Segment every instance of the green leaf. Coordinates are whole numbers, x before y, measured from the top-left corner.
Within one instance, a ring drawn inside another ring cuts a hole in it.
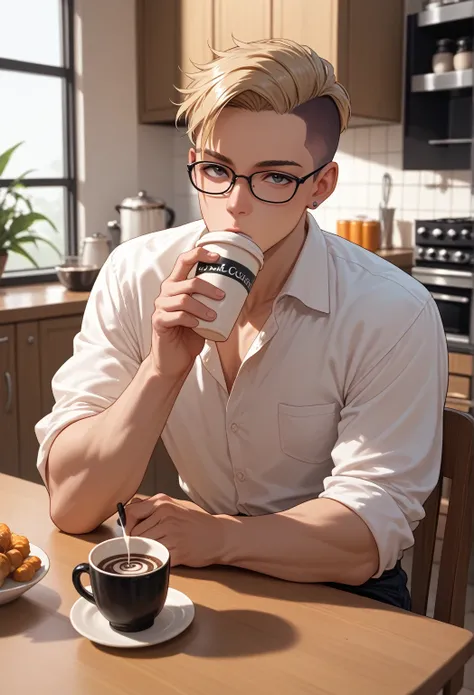
[[[30,212],[33,212],[33,208],[29,199],[28,198],[17,191],[11,191],[10,194],[12,196],[16,199],[17,203],[20,200],[25,203]]]
[[[61,258],[61,253],[54,243],[48,239],[37,234],[33,232],[32,234],[17,237],[16,242],[21,244],[26,243],[34,243],[38,249],[38,242],[42,242],[46,244],[52,248]]]
[[[13,194],[16,188],[26,188],[22,182],[26,176],[34,171],[33,169],[28,170],[12,181],[12,183],[5,189],[5,193],[1,202],[0,207],[3,206],[9,194]]]
[[[15,242],[10,241],[8,248],[8,250],[13,252],[24,257],[30,262],[37,268],[39,268],[38,264],[30,254],[23,248]]]
[[[21,236],[17,236],[15,239],[15,243],[17,243],[21,245],[25,243],[34,243],[37,249],[38,247],[38,240],[37,235],[36,237],[34,233],[32,234],[26,234]]]
[[[11,157],[14,152],[24,141],[18,143],[0,155],[0,178],[9,162]]]
[[[34,212],[18,215],[12,222],[8,230],[8,234],[11,238],[15,238],[19,234],[30,229],[33,223],[39,221],[45,221],[51,224],[54,229],[56,229],[49,219],[44,216],[43,214]]]

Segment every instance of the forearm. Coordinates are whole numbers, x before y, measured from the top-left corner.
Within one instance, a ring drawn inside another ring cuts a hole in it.
[[[68,533],[88,533],[115,512],[117,503],[129,500],[136,492],[144,475],[152,453],[186,377],[170,380],[156,374],[147,358],[142,364],[130,384],[116,401],[102,413],[76,421],[64,429],[54,441],[49,454],[46,470],[47,481],[51,505],[51,517],[58,527]]]
[[[217,563],[237,566],[287,580],[299,582],[336,582],[355,585],[360,585],[376,573],[378,566],[378,550],[372,534],[360,517],[343,505],[330,499],[314,499],[283,512],[255,517],[221,517],[225,529],[223,549]]]

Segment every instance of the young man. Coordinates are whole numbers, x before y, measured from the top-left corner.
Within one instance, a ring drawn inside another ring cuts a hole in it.
[[[348,94],[335,80],[332,67],[310,50],[286,40],[238,43],[195,74],[179,113],[186,114],[192,143],[187,171],[199,197],[203,220],[129,241],[115,250],[104,266],[90,296],[72,357],[54,376],[55,408],[35,427],[40,444],[38,467],[50,494],[52,520],[67,533],[88,533],[116,511],[117,502],[131,500],[138,488],[157,440],[161,435],[191,502],[171,499],[161,494],[128,506],[128,532],[161,540],[171,550],[172,563],[198,567],[217,563],[238,566],[295,582],[326,582],[409,609],[410,601],[399,559],[413,543],[413,530],[424,515],[422,506],[437,482],[440,466],[443,410],[447,386],[447,350],[442,325],[434,301],[422,285],[394,266],[358,246],[320,230],[310,211],[330,196],[336,185],[338,168],[332,160],[350,113]],[[200,278],[187,279],[196,261],[215,260],[193,246],[206,231],[227,230],[250,235],[265,253],[265,262],[228,342],[206,342],[192,330],[199,318],[214,320],[193,294],[217,297],[215,289]]]

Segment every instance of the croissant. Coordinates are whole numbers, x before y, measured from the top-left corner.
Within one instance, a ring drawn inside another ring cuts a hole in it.
[[[35,573],[41,566],[41,560],[35,556],[31,556],[26,559],[20,567],[19,567],[13,572],[12,577],[13,580],[19,582],[25,582],[30,581],[33,577]]]
[[[17,549],[12,549],[4,553],[10,561],[11,567],[11,571],[15,570],[22,564],[24,559],[22,553]]]
[[[4,554],[0,552],[0,587],[2,586],[6,578],[11,572],[11,564],[9,558]]]
[[[12,534],[8,526],[4,523],[0,523],[0,553],[4,553],[10,549],[11,543],[11,538]]]
[[[22,555],[23,559],[26,559],[30,553],[30,545],[28,539],[24,536],[13,533],[11,535],[11,549],[16,549],[20,551]]]

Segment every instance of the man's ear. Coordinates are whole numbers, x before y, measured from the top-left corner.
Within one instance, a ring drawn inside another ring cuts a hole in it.
[[[190,147],[189,151],[188,152],[188,164],[192,164],[197,158],[196,151],[194,147]]]
[[[311,195],[311,200],[308,206],[309,208],[313,208],[313,202],[317,202],[318,207],[332,194],[336,187],[338,179],[338,164],[333,161],[328,164],[318,175],[314,184]]]

